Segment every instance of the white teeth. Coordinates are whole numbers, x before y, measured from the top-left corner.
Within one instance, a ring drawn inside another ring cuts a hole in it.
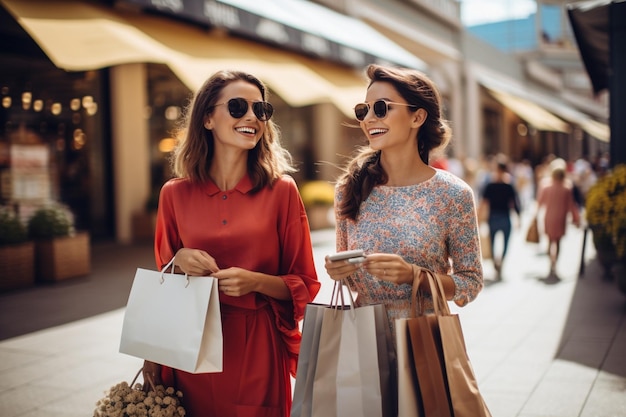
[[[370,135],[381,134],[386,133],[387,131],[387,129],[382,129],[378,128],[376,129],[370,129],[369,132]]]
[[[256,129],[249,127],[239,127],[241,128],[236,128],[237,131],[243,133],[255,134],[256,133]]]

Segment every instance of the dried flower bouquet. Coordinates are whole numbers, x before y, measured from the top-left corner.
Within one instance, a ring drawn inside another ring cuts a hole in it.
[[[173,388],[160,385],[155,386],[149,381],[151,389],[146,392],[141,383],[134,384],[142,370],[141,368],[133,380],[130,385],[125,381],[117,384],[110,389],[104,398],[97,401],[93,417],[184,417],[187,413],[181,404],[181,400],[183,395],[181,391],[177,391]]]

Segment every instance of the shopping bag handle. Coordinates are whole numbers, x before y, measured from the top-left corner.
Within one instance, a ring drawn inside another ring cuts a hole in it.
[[[149,375],[146,376],[147,380],[144,380],[144,382],[143,387],[147,384],[149,384],[152,391],[156,391],[156,388],[152,379]],[[139,369],[132,381],[130,385],[131,388],[133,388],[139,376],[142,372],[143,371],[143,367]]]
[[[449,307],[445,295],[443,285],[434,272],[428,269],[414,265],[412,266],[414,277],[412,285],[412,291],[410,303],[410,310],[413,318],[423,314],[423,306],[420,302],[421,296],[421,292],[418,287],[420,282],[419,278],[422,273],[426,275],[427,282],[432,296],[434,311],[436,315],[450,315]]]
[[[343,307],[345,304],[343,285],[347,286],[343,279],[334,282],[333,291],[331,295],[330,308],[333,308],[335,311],[335,315],[340,306]],[[353,296],[348,286],[348,297],[350,309],[354,318],[356,316]],[[341,304],[338,302],[341,301]]]
[[[175,274],[175,265],[174,263],[175,259],[175,255],[163,268],[161,271],[160,278],[160,284],[163,284],[165,281],[165,273],[167,273],[167,269],[171,267],[171,271],[170,274]],[[190,281],[189,282],[189,277],[187,273],[185,273],[185,278],[186,280],[185,287],[186,289],[189,285]]]

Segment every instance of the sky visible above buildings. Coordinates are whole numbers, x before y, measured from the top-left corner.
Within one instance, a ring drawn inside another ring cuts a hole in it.
[[[461,17],[464,25],[469,26],[511,19],[524,18],[536,11],[536,4],[535,0],[461,0]]]

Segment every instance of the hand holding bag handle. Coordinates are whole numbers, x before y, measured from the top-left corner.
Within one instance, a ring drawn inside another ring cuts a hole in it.
[[[420,285],[421,287],[421,278],[422,274],[426,276],[426,281],[432,297],[435,315],[450,315],[449,307],[445,295],[445,291],[443,285],[434,272],[428,269],[412,264],[413,274],[414,277],[412,285],[411,306],[411,317],[413,318],[424,315],[423,306],[420,302],[421,296]]]

